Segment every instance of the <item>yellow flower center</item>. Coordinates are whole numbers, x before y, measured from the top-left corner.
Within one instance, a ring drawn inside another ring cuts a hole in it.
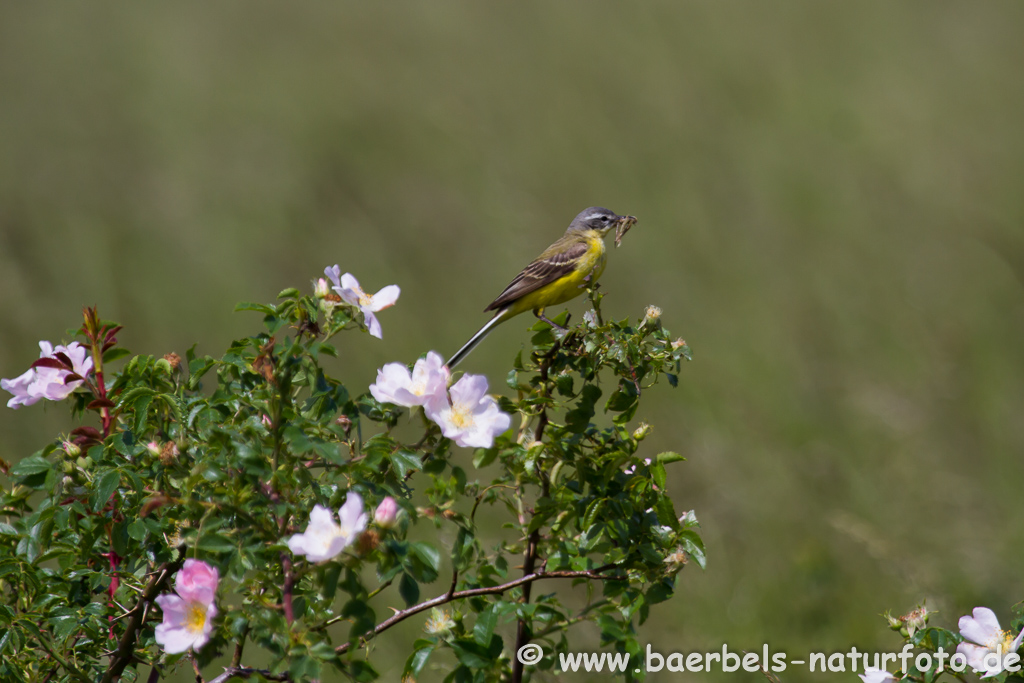
[[[185,626],[188,631],[193,632],[200,632],[204,627],[206,623],[207,608],[201,603],[193,601],[189,603],[185,619]]]
[[[988,648],[999,653],[1001,655],[1009,654],[1013,652],[1013,642],[1015,638],[1015,634],[1006,630],[1002,630],[987,644]]]
[[[357,288],[356,291],[358,295],[359,305],[362,307],[369,307],[372,303],[372,297],[364,292],[361,288]]]
[[[458,428],[463,429],[473,425],[474,421],[472,413],[465,408],[453,407],[451,415],[451,422]]]

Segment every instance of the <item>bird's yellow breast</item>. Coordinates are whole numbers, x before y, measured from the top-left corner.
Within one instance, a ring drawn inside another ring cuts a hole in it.
[[[546,307],[566,302],[585,292],[588,285],[600,276],[606,266],[606,253],[603,235],[595,230],[589,230],[582,235],[589,246],[572,272],[524,296],[514,304],[507,317],[529,310],[541,310]]]

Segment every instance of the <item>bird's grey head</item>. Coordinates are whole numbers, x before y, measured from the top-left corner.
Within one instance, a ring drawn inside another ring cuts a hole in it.
[[[566,232],[584,231],[589,230],[597,230],[603,235],[612,228],[616,226],[623,217],[608,209],[601,207],[589,207],[578,214],[574,219]]]

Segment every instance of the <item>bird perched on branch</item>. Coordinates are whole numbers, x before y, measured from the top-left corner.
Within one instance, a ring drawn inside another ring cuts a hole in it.
[[[496,325],[530,309],[538,318],[556,327],[560,327],[544,315],[545,308],[566,302],[578,296],[602,274],[606,263],[605,236],[612,228],[616,229],[616,245],[637,219],[632,216],[621,216],[606,208],[590,207],[579,213],[570,224],[565,234],[522,270],[484,311],[496,311],[492,319],[476,332],[446,363],[451,370],[472,351]]]

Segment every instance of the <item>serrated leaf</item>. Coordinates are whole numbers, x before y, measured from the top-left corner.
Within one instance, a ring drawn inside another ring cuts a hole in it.
[[[410,472],[422,469],[423,466],[421,458],[415,453],[411,451],[400,449],[390,454],[389,458],[399,478],[404,479]]]
[[[650,472],[655,483],[660,489],[664,490],[667,482],[667,474],[664,466],[661,462],[655,461],[650,467]]]
[[[575,408],[566,414],[566,427],[575,433],[581,433],[585,431],[591,419],[595,414],[594,406],[596,402],[600,397],[602,392],[596,385],[588,384],[583,387],[580,398]]]
[[[497,623],[498,615],[493,606],[493,604],[479,614],[474,628],[473,635],[475,641],[481,645],[489,645],[495,628]]]
[[[10,471],[13,476],[19,477],[42,473],[51,469],[51,463],[43,458],[35,456],[29,456],[14,465]]]
[[[105,351],[102,359],[105,365],[106,364],[113,362],[127,356],[131,355],[131,353],[128,349],[117,347]]]
[[[403,679],[408,676],[415,680],[420,674],[434,649],[433,647],[424,647],[414,651],[407,660],[403,673]]]
[[[407,607],[410,607],[419,601],[420,593],[418,584],[408,573],[403,573],[399,583],[399,593],[405,602]]]
[[[90,499],[93,512],[98,512],[105,506],[120,483],[120,472],[112,469],[107,471],[98,477],[94,491]]]
[[[151,395],[140,397],[135,403],[133,407],[135,414],[135,419],[133,427],[134,433],[139,434],[145,433],[147,425],[148,409],[153,397]]]
[[[243,302],[236,305],[234,309],[235,312],[248,311],[252,311],[261,312],[267,315],[273,316],[277,313],[276,308],[263,304],[248,302]]]

